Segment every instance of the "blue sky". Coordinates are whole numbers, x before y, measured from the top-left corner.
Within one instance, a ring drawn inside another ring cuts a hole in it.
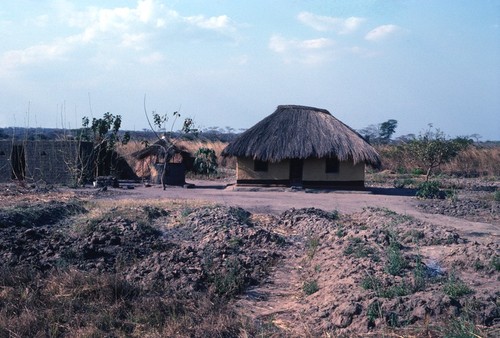
[[[18,0],[1,2],[0,13],[0,127],[14,126],[79,128],[82,116],[99,117],[106,112],[123,115],[123,129],[140,130],[147,127],[143,106],[144,94],[149,112],[169,113],[179,110],[184,117],[192,117],[200,127],[218,127],[248,128],[272,112],[281,104],[308,105],[327,109],[336,117],[357,130],[392,119],[399,120],[397,135],[421,132],[430,122],[450,136],[480,134],[483,140],[500,140],[500,1],[494,0],[341,0],[209,0],[125,0],[117,1]]]

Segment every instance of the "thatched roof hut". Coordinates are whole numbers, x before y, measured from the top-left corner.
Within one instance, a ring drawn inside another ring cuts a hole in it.
[[[145,148],[135,152],[129,155],[137,160],[143,160],[147,158],[154,157],[169,162],[176,154],[180,154],[184,158],[192,155],[185,149],[176,145],[165,138],[162,138]]]
[[[151,183],[160,183],[163,176],[165,184],[172,185],[183,185],[185,182],[185,170],[191,170],[194,158],[190,152],[183,147],[177,145],[165,138],[162,138],[149,146],[133,153],[130,156],[139,162],[136,166],[136,170],[142,172],[143,178],[149,175]]]
[[[330,114],[327,110],[318,108],[294,105],[281,105],[270,115],[243,133],[223,150],[222,156],[237,156],[237,185],[273,185],[339,188],[337,187],[363,188],[365,163],[376,167],[380,166],[380,157],[373,147],[366,142],[359,134]]]
[[[340,161],[352,160],[356,164],[362,162],[376,167],[380,166],[380,157],[373,147],[366,142],[358,133],[337,119],[324,109],[295,105],[279,105],[274,113],[265,118],[254,126],[243,133],[226,147],[222,153],[226,156],[246,157],[261,161],[278,162],[288,159],[298,159],[336,157]]]

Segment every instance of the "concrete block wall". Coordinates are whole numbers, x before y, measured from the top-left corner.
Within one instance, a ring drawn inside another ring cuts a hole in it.
[[[13,147],[22,147],[24,150],[24,168],[25,180],[31,182],[43,182],[51,184],[69,184],[74,183],[75,175],[75,170],[81,170],[91,155],[92,147],[91,143],[64,140],[17,141],[13,143],[11,139],[10,141],[0,141],[0,182],[8,182],[12,180],[11,156]]]
[[[13,145],[12,140],[0,140],[0,183],[11,182],[12,171],[10,159]]]

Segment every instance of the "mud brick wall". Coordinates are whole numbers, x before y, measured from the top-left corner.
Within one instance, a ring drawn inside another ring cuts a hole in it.
[[[10,160],[12,148],[12,140],[1,140],[0,143],[0,183],[10,182],[12,173]]]
[[[51,184],[69,184],[73,182],[75,177],[75,171],[81,166],[80,159],[79,143],[76,141],[23,141],[25,151],[26,165],[26,179],[35,182],[42,181]]]

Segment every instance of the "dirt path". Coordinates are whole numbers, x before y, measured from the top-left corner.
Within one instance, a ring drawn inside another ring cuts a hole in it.
[[[455,228],[464,236],[478,240],[485,239],[491,241],[491,236],[496,240],[500,240],[500,224],[492,224],[468,221],[464,219],[434,214],[427,214],[417,208],[417,201],[415,197],[395,194],[392,189],[375,189],[371,191],[333,191],[313,192],[300,190],[296,191],[289,191],[282,189],[269,189],[237,190],[232,187],[206,181],[194,181],[195,188],[189,189],[178,187],[169,187],[164,191],[159,186],[147,187],[139,186],[131,190],[120,189],[120,193],[109,196],[104,195],[100,198],[137,199],[196,200],[228,206],[237,206],[257,214],[269,214],[278,215],[291,208],[301,208],[314,207],[328,211],[336,210],[345,214],[362,211],[366,207],[386,208],[403,215],[408,215],[437,226],[450,226]]]

